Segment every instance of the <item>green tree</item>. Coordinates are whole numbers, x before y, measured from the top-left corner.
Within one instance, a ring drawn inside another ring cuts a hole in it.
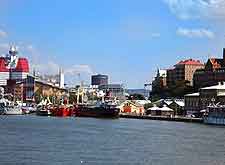
[[[146,110],[154,106],[153,105],[152,103],[149,103],[144,105],[144,109]]]
[[[145,100],[145,97],[141,94],[136,93],[131,95],[127,98],[130,100]]]

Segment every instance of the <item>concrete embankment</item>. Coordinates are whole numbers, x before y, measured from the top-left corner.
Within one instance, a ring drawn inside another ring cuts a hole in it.
[[[120,118],[124,118],[139,119],[154,120],[170,121],[181,122],[186,122],[199,123],[203,123],[203,119],[201,118],[196,118],[180,117],[175,117],[169,118],[171,117],[157,116],[150,116],[144,115],[140,116],[136,115],[120,114]]]

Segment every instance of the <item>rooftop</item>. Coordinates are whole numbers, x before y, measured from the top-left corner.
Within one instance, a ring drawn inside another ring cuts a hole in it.
[[[200,96],[200,93],[191,93],[193,94],[188,94],[184,96]]]
[[[175,65],[205,65],[203,64],[198,60],[190,59],[186,59],[188,60],[182,60]]]
[[[211,63],[213,66],[213,68],[221,68],[223,65],[223,59],[209,58],[211,59],[209,59]]]
[[[213,90],[220,89],[224,89],[225,91],[225,83],[218,83],[220,84],[208,87],[201,88],[201,90],[206,90],[215,89]]]

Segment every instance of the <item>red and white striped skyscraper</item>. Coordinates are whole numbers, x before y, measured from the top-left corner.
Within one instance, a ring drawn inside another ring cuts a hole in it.
[[[7,85],[7,81],[10,80],[20,81],[27,78],[27,76],[29,72],[29,64],[27,59],[25,58],[18,57],[18,52],[16,47],[15,46],[11,46],[9,51],[7,55],[4,57],[0,57],[0,86],[5,86]]]

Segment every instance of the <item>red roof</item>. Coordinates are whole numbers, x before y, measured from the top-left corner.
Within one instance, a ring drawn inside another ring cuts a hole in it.
[[[0,72],[8,72],[10,70],[6,68],[5,62],[5,58],[4,57],[0,57]]]
[[[221,68],[221,61],[224,62],[222,61],[224,60],[220,59],[211,58],[209,59],[211,63],[213,68],[215,69],[216,68]]]
[[[15,67],[14,71],[19,72],[29,72],[29,67],[28,60],[25,58],[19,58],[17,64],[16,69]]]
[[[12,69],[13,72],[29,72],[29,67],[28,60],[25,58],[19,58],[17,64],[16,68]],[[9,72],[9,70],[6,66],[5,63],[5,59],[4,57],[0,57],[0,72]]]
[[[175,65],[205,65],[203,64],[198,60],[189,59],[187,60],[182,60]]]

